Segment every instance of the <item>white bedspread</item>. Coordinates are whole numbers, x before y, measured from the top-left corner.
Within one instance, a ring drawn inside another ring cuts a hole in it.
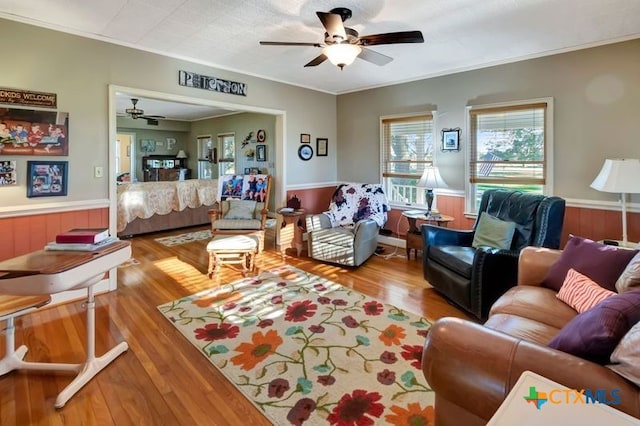
[[[128,223],[137,218],[147,219],[155,214],[165,215],[173,211],[181,211],[188,207],[195,208],[205,205],[210,206],[214,204],[217,198],[218,186],[218,179],[190,179],[192,180],[178,181],[147,182],[122,184],[118,186],[117,191],[118,200],[117,225],[118,232],[124,230]]]

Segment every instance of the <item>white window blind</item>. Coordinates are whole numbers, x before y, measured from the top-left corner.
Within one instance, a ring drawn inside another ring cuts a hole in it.
[[[433,160],[433,120],[430,114],[423,114],[418,116],[395,118],[387,118],[382,120],[382,173],[384,178],[398,178],[419,179],[425,167],[431,165]]]
[[[546,102],[489,108],[471,109],[470,114],[469,150],[470,154],[469,175],[471,184],[514,185],[531,185],[540,186],[546,184],[546,139]]]
[[[392,203],[400,203],[404,205],[411,205],[425,203],[422,195],[417,189],[416,185],[425,168],[433,163],[433,119],[431,114],[420,113],[410,116],[381,118],[381,158],[382,180],[387,196]]]

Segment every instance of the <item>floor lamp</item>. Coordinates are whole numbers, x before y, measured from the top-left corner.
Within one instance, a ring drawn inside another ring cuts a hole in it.
[[[442,188],[447,188],[448,186],[442,178],[437,167],[433,166],[429,166],[425,168],[423,173],[416,186],[419,188],[426,188],[426,198],[428,210],[427,215],[431,213],[434,196],[433,189]]]
[[[632,193],[640,193],[640,160],[636,159],[606,159],[599,174],[590,185],[594,189],[605,192],[610,192],[621,193],[622,217],[622,240],[623,246],[627,244],[628,240],[627,229],[627,219],[626,202],[627,194]]]

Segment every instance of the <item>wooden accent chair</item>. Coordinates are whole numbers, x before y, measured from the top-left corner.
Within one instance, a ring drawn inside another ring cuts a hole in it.
[[[227,235],[253,235],[259,237],[258,254],[264,249],[264,238],[272,179],[271,175],[244,175],[242,189],[230,195],[224,186],[233,176],[226,175],[220,177],[222,183],[218,202],[209,211],[211,222],[212,237]],[[248,185],[250,178],[263,179],[266,184],[263,191],[259,191],[259,194],[251,194],[253,185]]]

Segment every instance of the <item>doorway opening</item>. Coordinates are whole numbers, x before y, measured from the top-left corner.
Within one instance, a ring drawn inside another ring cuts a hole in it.
[[[275,205],[281,205],[286,197],[285,187],[286,171],[284,166],[286,162],[285,137],[285,111],[257,106],[234,104],[161,92],[157,92],[143,89],[111,85],[109,85],[109,140],[113,141],[109,148],[109,190],[110,208],[109,215],[110,231],[115,235],[117,231],[117,184],[116,180],[117,146],[117,102],[119,98],[124,97],[146,98],[155,101],[191,106],[210,107],[214,109],[222,108],[236,112],[250,112],[271,115],[275,117],[274,146],[274,184],[272,188],[273,192]],[[137,165],[132,164],[131,172],[135,172]],[[135,142],[133,142],[130,149],[134,149]],[[193,140],[194,150],[197,141]]]

